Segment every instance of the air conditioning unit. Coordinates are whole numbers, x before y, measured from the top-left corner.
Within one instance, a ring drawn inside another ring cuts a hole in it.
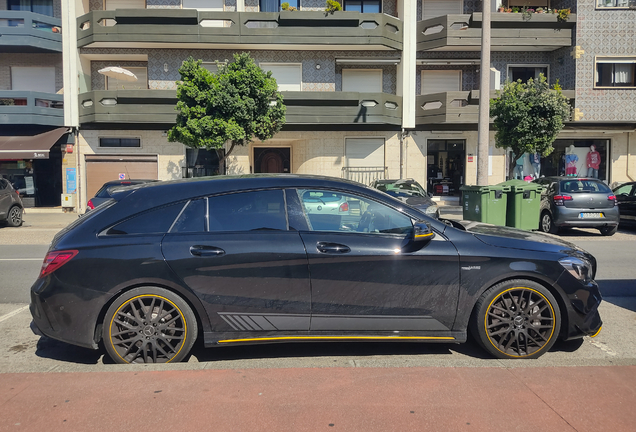
[[[74,208],[75,206],[75,194],[63,194],[61,195],[62,207],[70,207]]]

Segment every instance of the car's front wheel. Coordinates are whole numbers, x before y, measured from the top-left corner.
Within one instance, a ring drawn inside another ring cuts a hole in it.
[[[14,227],[18,227],[22,225],[22,210],[19,206],[15,205],[14,205],[8,212],[6,221],[9,226]]]
[[[554,220],[549,212],[546,211],[542,213],[540,223],[540,229],[544,232],[548,233],[555,234],[558,232],[558,227],[554,225]]]
[[[496,357],[504,359],[537,358],[549,350],[557,339],[561,323],[561,314],[557,303],[554,297],[546,288],[535,282],[527,280],[510,280],[491,287],[480,298],[476,304],[471,319],[471,331],[479,343],[490,353]]]
[[[110,307],[105,316],[103,327],[103,337],[105,348],[112,359],[117,363],[156,363],[179,362],[187,356],[197,337],[197,323],[193,311],[182,298],[170,291],[155,287],[143,287],[133,289],[121,295]]]

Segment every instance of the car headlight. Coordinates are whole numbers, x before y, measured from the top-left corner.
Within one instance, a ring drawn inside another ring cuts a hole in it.
[[[437,214],[438,208],[438,206],[436,205],[430,205],[430,206],[426,208],[425,213],[428,215],[433,215]]]
[[[559,260],[559,263],[571,274],[576,278],[584,283],[589,283],[592,279],[592,273],[593,271],[591,263],[585,259],[572,257],[568,257]]]

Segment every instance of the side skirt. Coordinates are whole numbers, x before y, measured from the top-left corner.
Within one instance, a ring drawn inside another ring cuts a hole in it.
[[[402,332],[398,334],[391,332],[381,332],[375,333],[355,332],[227,332],[223,333],[211,332],[204,333],[204,343],[206,347],[229,346],[260,344],[306,342],[420,342],[447,343],[464,343],[467,339],[467,331],[439,331],[437,332]]]

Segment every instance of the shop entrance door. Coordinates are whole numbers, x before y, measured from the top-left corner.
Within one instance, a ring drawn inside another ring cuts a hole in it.
[[[427,140],[427,160],[428,164],[427,181],[427,192],[440,196],[459,196],[460,193],[459,188],[464,182],[465,176],[465,140]]]
[[[290,148],[254,148],[254,173],[290,173]]]

